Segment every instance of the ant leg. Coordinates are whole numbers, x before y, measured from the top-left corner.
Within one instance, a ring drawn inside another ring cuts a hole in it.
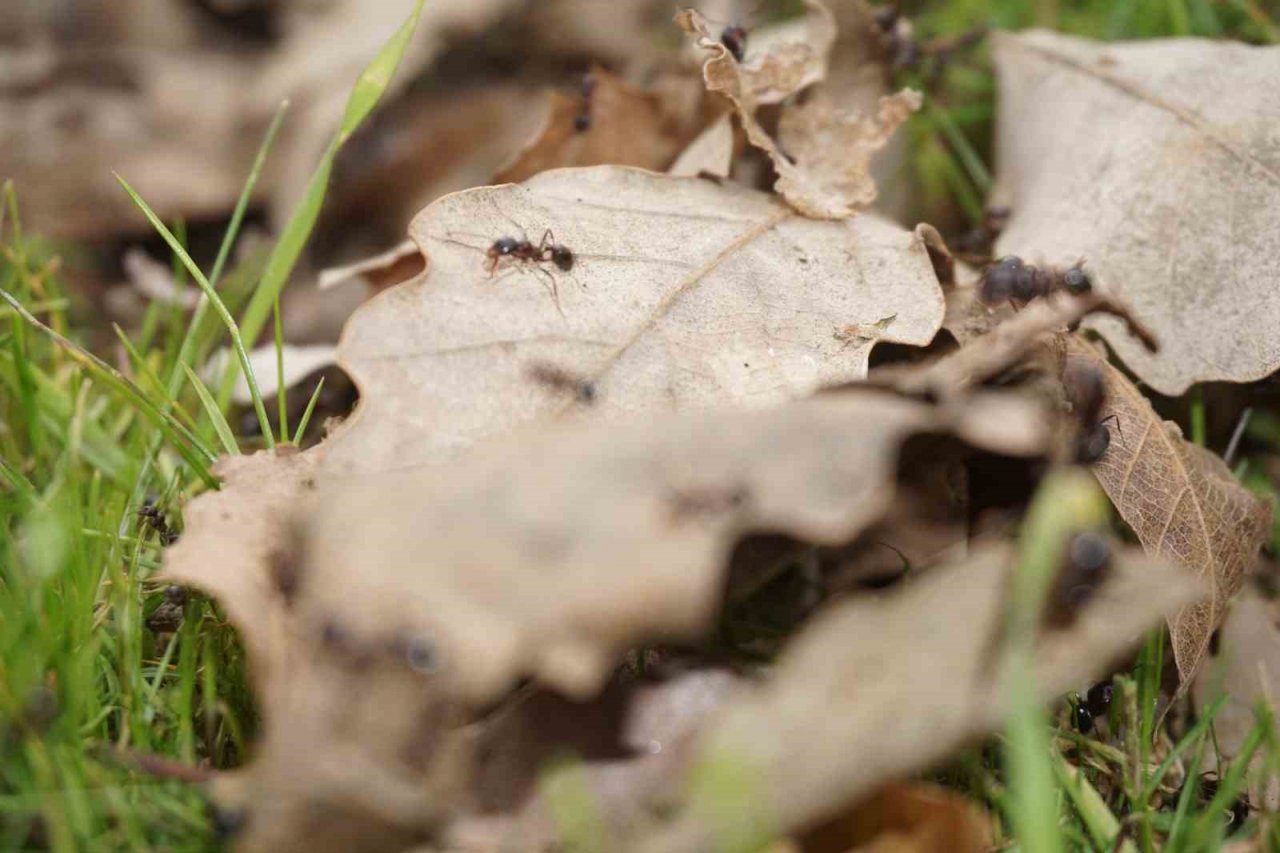
[[[1120,420],[1117,414],[1111,414],[1101,419],[1098,423],[1099,426],[1103,425],[1110,421],[1115,424],[1117,434],[1120,435],[1119,436],[1123,445],[1123,437],[1120,425]]]
[[[547,283],[544,285],[552,296],[558,313],[563,317],[566,317],[561,305],[558,293],[558,287],[554,276],[547,270],[535,265],[532,268],[535,274],[540,273],[546,277]]]

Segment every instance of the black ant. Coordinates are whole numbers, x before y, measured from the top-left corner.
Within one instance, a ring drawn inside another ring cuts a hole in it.
[[[1072,359],[1064,369],[1062,378],[1065,394],[1078,418],[1080,431],[1076,440],[1075,457],[1080,464],[1092,464],[1103,457],[1110,445],[1110,432],[1107,427],[1107,422],[1114,422],[1118,433],[1120,429],[1118,416],[1114,414],[1099,418],[1107,395],[1101,369],[1080,359]]]
[[[1088,735],[1094,728],[1095,720],[1105,716],[1111,703],[1113,695],[1113,688],[1109,680],[1095,684],[1089,688],[1084,698],[1078,700],[1072,708],[1072,722],[1081,734]]]
[[[1052,293],[1064,291],[1073,295],[1080,295],[1091,292],[1093,288],[1093,281],[1082,260],[1067,268],[1047,266],[1039,267],[1026,263],[1018,256],[1006,256],[984,270],[978,284],[979,297],[988,304],[993,306],[1007,301],[1016,307]]]
[[[156,504],[154,499],[148,498],[139,510],[137,514],[143,526],[148,528],[155,532],[161,545],[166,546],[170,545],[177,541],[179,535],[169,527],[165,514]]]
[[[1063,564],[1057,574],[1046,610],[1046,622],[1052,628],[1066,628],[1073,624],[1081,609],[1086,605],[1109,575],[1111,566],[1111,546],[1107,539],[1097,532],[1082,532],[1072,537],[1068,542]]]
[[[572,393],[577,401],[585,405],[590,405],[595,402],[597,393],[594,383],[576,376],[556,366],[543,363],[536,363],[528,366],[526,372],[531,379],[554,390]]]
[[[592,73],[588,72],[583,77],[581,85],[581,105],[578,113],[574,119],[574,131],[581,133],[590,129],[592,125],[592,117],[591,113],[594,93],[598,83],[597,77]]]

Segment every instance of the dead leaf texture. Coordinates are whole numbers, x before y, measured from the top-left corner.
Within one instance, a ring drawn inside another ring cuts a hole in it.
[[[832,607],[802,632],[783,655],[767,683],[726,698],[719,713],[705,724],[700,756],[689,776],[693,793],[677,819],[641,844],[639,850],[669,853],[717,848],[718,832],[752,822],[764,833],[779,833],[810,826],[837,813],[843,804],[870,794],[880,781],[919,771],[1001,724],[1008,687],[1004,653],[991,658],[992,642],[1003,624],[1012,554],[999,545],[980,550],[960,563],[938,568],[904,589],[877,599],[852,600]],[[1198,585],[1189,574],[1130,551],[1118,555],[1111,577],[1071,628],[1042,633],[1035,655],[1037,690],[1045,700],[1107,671],[1108,664],[1131,648],[1151,624],[1194,598]],[[729,787],[733,798],[725,800],[725,785],[698,784],[698,778],[727,778],[730,771],[751,782]]]
[[[1103,286],[1124,298],[1164,345],[1159,355],[1142,351],[1109,319],[1090,321],[1134,373],[1162,394],[1179,395],[1194,383],[1221,380],[1247,383],[1280,368],[1280,302],[1273,284],[1280,276],[1280,239],[1273,224],[1280,205],[1280,150],[1272,117],[1280,113],[1280,48],[1195,39],[1106,44],[1041,31],[996,36],[995,51],[1000,90],[996,196],[1012,207],[1012,216],[998,242],[999,253],[1070,264],[1083,256]]]
[[[1068,351],[1068,364],[1086,361],[1104,372],[1106,396],[1101,418],[1115,416],[1109,448],[1092,469],[1115,507],[1148,552],[1191,569],[1206,581],[1207,597],[1180,610],[1169,622],[1175,659],[1182,679],[1188,682],[1202,663],[1212,633],[1225,616],[1228,602],[1239,589],[1260,548],[1270,535],[1273,503],[1241,486],[1218,455],[1185,440],[1176,424],[1161,419],[1138,389],[1093,348],[1077,340]]]
[[[765,193],[688,178],[670,177],[619,166],[544,172],[523,185],[482,188],[446,196],[423,211],[411,225],[411,235],[429,261],[425,275],[381,294],[363,305],[348,323],[339,346],[339,362],[360,387],[361,405],[329,446],[326,469],[335,472],[394,470],[439,460],[516,426],[588,408],[577,394],[531,380],[530,367],[548,365],[591,385],[592,411],[608,415],[733,403],[757,407],[804,395],[821,386],[861,378],[876,339],[840,340],[833,333],[849,325],[872,325],[895,314],[878,339],[919,346],[930,342],[940,325],[945,305],[925,247],[917,235],[869,215],[843,223],[801,219]],[[572,270],[506,258],[490,275],[485,251],[502,236],[539,244],[543,237],[574,252]]]
[[[572,696],[592,695],[622,652],[643,637],[692,638],[707,628],[722,593],[724,567],[733,544],[752,530],[783,532],[810,543],[841,544],[883,513],[890,504],[896,449],[908,434],[946,428],[930,407],[886,395],[849,393],[760,410],[672,415],[623,425],[597,419],[542,428],[475,451],[443,467],[337,480],[314,514],[301,607],[316,619],[340,617],[348,634],[371,639],[392,631],[427,637],[451,663],[447,676],[455,691],[479,702],[500,693],[525,673]],[[848,441],[848,430],[857,424],[858,441]]]
[[[828,56],[837,40],[836,20],[822,2],[808,0],[809,32],[806,42],[785,42],[769,46],[759,55],[739,64],[725,46],[713,36],[709,23],[696,12],[688,9],[676,18],[687,32],[698,37],[698,45],[712,54],[702,68],[708,91],[722,93],[732,104],[750,143],[768,154],[779,177],[774,189],[802,215],[823,219],[851,217],[857,208],[869,205],[876,197],[875,180],[869,175],[871,157],[886,144],[901,123],[920,106],[920,94],[907,90],[879,98],[874,111],[864,108],[843,84],[826,87],[820,82],[826,76]],[[759,105],[777,102],[806,88],[805,104],[785,107],[779,128],[781,144],[773,139],[754,116]],[[870,14],[851,16],[870,27]],[[871,80],[872,86],[882,86],[882,76]]]
[[[639,90],[604,69],[596,67],[585,77],[583,93],[571,95],[551,91],[548,96],[545,123],[513,161],[498,171],[493,183],[519,182],[551,168],[613,164],[639,167],[657,171],[666,169],[678,153],[699,129],[679,126],[673,117],[665,113],[662,99],[658,95]]]
[[[306,454],[266,452],[221,463],[225,486],[188,504],[184,537],[167,555],[168,576],[217,595],[244,633],[266,722],[254,763],[245,773],[253,811],[249,849],[340,849],[349,832],[398,841],[435,832],[438,822],[466,806],[476,746],[458,726],[468,710],[499,698],[526,674],[572,697],[586,698],[598,692],[622,651],[648,640],[695,638],[707,629],[719,603],[732,544],[752,530],[778,531],[818,543],[844,543],[885,512],[893,499],[894,458],[902,441],[915,432],[946,434],[948,421],[925,404],[874,392],[846,392],[764,409],[672,414],[619,426],[599,418],[558,424],[499,442],[432,469],[332,480],[319,503],[311,498],[313,474],[326,446]],[[305,518],[304,547],[292,537]]]

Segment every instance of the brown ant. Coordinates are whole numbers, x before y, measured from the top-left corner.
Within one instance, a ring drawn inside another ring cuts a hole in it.
[[[484,252],[486,260],[483,266],[492,278],[504,258],[509,258],[530,265],[530,269],[545,276],[547,280],[546,286],[554,301],[558,312],[564,315],[559,299],[558,288],[554,276],[540,265],[544,263],[551,263],[561,271],[568,272],[574,268],[576,257],[572,250],[556,241],[552,230],[547,228],[540,240],[535,246],[527,237],[519,238],[504,236],[494,240]],[[480,248],[457,240],[448,239],[444,240],[475,249]]]
[[[1098,588],[1109,576],[1111,568],[1111,545],[1105,537],[1095,532],[1083,532],[1075,535],[1069,540],[1063,562],[1055,580],[1046,611],[1046,622],[1052,628],[1059,629],[1068,627],[1073,624],[1080,611],[1095,595]]]
[[[592,125],[592,110],[593,96],[598,83],[596,76],[588,71],[583,77],[581,84],[581,104],[578,112],[574,119],[574,131],[581,133],[590,129]]]
[[[155,532],[161,545],[166,546],[170,545],[177,541],[179,535],[169,527],[165,513],[156,504],[154,499],[148,498],[137,512],[141,525]]]
[[[1082,260],[1069,267],[1063,268],[1048,266],[1039,267],[1026,263],[1018,256],[1007,256],[985,268],[978,283],[978,293],[983,302],[993,306],[1007,301],[1016,307],[1052,293],[1064,291],[1073,295],[1080,295],[1091,292],[1093,288],[1093,281]]]
[[[1080,464],[1092,464],[1103,457],[1110,445],[1110,433],[1106,425],[1109,421],[1114,422],[1118,433],[1120,429],[1118,416],[1113,414],[1100,418],[1106,395],[1105,383],[1100,368],[1078,359],[1072,359],[1064,370],[1062,379],[1065,394],[1078,418],[1080,432],[1076,440],[1075,457]]]
[[[577,401],[585,405],[590,405],[595,402],[597,393],[594,383],[576,376],[556,366],[544,363],[535,363],[528,366],[526,372],[529,378],[554,390],[572,393]]]

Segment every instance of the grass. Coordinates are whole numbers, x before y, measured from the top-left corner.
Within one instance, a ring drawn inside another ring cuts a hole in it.
[[[320,388],[291,436],[282,411],[277,439],[268,427],[265,402],[250,380],[261,437],[251,442],[236,434],[227,416],[236,369],[249,371],[245,353],[273,321],[279,344],[279,296],[318,218],[336,154],[377,103],[404,51],[422,2],[357,82],[338,131],[277,243],[268,254],[228,267],[243,214],[285,114],[283,108],[270,127],[217,257],[207,274],[186,254],[181,224],[166,225],[133,195],[175,253],[175,271],[199,286],[203,298],[191,317],[153,304],[132,337],[117,329],[118,351],[105,359],[77,343],[94,331],[93,320],[63,283],[56,248],[22,230],[16,194],[6,186],[0,213],[0,683],[0,850],[216,850],[203,787],[137,769],[138,756],[159,756],[187,767],[232,768],[244,760],[257,723],[240,640],[215,602],[190,594],[181,627],[172,635],[151,631],[146,620],[165,601],[159,530],[138,515],[151,499],[178,532],[184,500],[217,484],[211,469],[216,456],[305,438]],[[1154,710],[1165,654],[1162,632],[1149,638],[1135,667],[1116,678],[1110,725],[1129,734],[1118,744],[1076,733],[1062,708],[1052,720],[1017,696],[1007,735],[964,754],[946,777],[991,807],[1018,849],[1151,850],[1161,837],[1170,851],[1215,849],[1224,840],[1226,808],[1245,788],[1243,760],[1226,767],[1210,801],[1171,777],[1177,756],[1201,766],[1215,751],[1212,705],[1176,745],[1159,747]],[[924,3],[916,22],[923,35],[957,33],[981,22],[1016,28],[1037,23],[1103,39],[1187,34],[1276,42],[1278,29],[1256,0],[1009,0]],[[977,223],[990,181],[994,85],[981,48],[949,68],[910,127],[913,167],[926,205]],[[1263,708],[1247,746],[1273,766],[1280,764],[1274,722]],[[229,340],[240,357],[208,388],[195,369]],[[570,783],[555,800],[588,838],[598,830],[579,806],[584,792]],[[1039,564],[1056,535],[1029,524],[1023,560]],[[1261,413],[1248,425],[1250,438],[1280,447],[1280,426]],[[1204,403],[1197,397],[1191,431],[1203,442]],[[1255,817],[1240,834],[1280,834]],[[1272,488],[1253,467],[1248,477],[1257,488]],[[910,70],[903,82],[924,83]]]

